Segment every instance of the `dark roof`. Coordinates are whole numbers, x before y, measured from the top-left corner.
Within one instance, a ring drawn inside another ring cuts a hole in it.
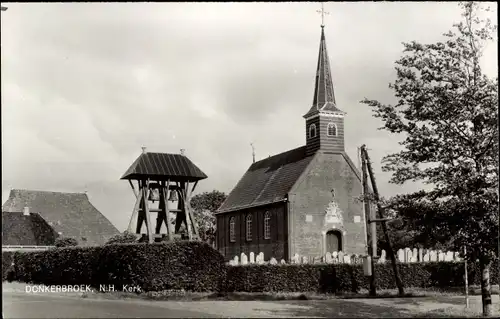
[[[21,212],[25,206],[29,207],[30,213],[38,213],[57,233],[62,232],[61,236],[75,238],[82,245],[97,245],[105,243],[109,238],[119,233],[115,226],[91,204],[86,194],[82,193],[70,193],[24,190],[17,190],[15,189],[11,191],[8,199],[1,209],[6,212]]]
[[[306,147],[304,146],[279,154],[252,164],[245,174],[230,193],[217,212],[223,212],[232,211],[249,207],[267,204],[284,200],[287,194],[310,162],[314,155],[306,156]]]
[[[207,176],[194,164],[184,155],[178,154],[156,153],[148,153],[150,152],[141,154],[120,179],[141,179],[151,177],[162,180],[168,178],[182,180],[195,181],[207,178]]]
[[[2,245],[31,246],[50,246],[55,244],[55,240],[58,236],[57,232],[38,214],[31,214],[26,216],[21,212],[2,212]]]

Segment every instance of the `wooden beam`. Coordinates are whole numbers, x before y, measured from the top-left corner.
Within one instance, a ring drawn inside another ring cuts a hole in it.
[[[134,208],[132,214],[127,230],[132,233],[132,222],[138,218],[138,214],[140,205],[141,204],[142,196],[143,189],[141,188],[139,191]]]
[[[130,179],[128,180],[131,187],[133,191],[136,198],[138,198],[139,194],[135,188],[131,180]]]
[[[150,209],[150,212],[158,211],[157,217],[156,220],[155,234],[160,234],[161,230],[161,228],[164,218],[165,211],[163,206],[164,206],[165,201],[164,200],[164,194],[163,189],[160,185],[159,190],[159,209]],[[161,181],[160,184],[162,183]]]
[[[150,208],[150,210],[148,211],[153,212],[158,212],[165,211],[159,208],[158,209],[154,208]],[[182,211],[179,209],[169,209],[169,211],[173,213],[180,212]]]
[[[190,198],[195,189],[198,183],[198,181],[196,181],[193,185],[193,186],[189,195]]]
[[[191,220],[191,222],[193,229],[193,233],[197,236],[199,237],[198,226],[194,217],[194,212],[190,204],[190,201],[192,197],[192,193],[193,193],[197,185],[198,181],[196,181],[193,186],[190,192],[187,193],[187,197],[186,202],[188,204],[187,209],[188,207],[188,213]]]
[[[185,183],[183,183],[182,193],[184,201],[184,202],[185,222],[188,233],[189,240],[193,240],[192,227],[192,222],[191,217],[189,211],[189,204],[188,200],[187,195],[189,191],[189,185],[186,181]]]
[[[167,233],[169,240],[169,241],[173,241],[174,229],[173,231],[172,226],[170,222],[170,211],[167,194],[168,196],[168,189],[170,189],[170,180],[167,180],[166,184],[166,188],[163,188],[164,196],[165,215],[166,221]]]
[[[149,185],[150,180],[148,179],[146,182],[146,187],[144,193],[143,191],[144,205],[144,212],[146,216],[146,222],[148,233],[148,242],[152,244],[154,240],[153,235],[153,229],[151,221],[151,218],[149,210],[149,204],[148,197],[150,192]]]

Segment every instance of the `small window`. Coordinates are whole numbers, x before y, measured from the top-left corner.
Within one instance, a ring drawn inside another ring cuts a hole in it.
[[[309,138],[313,138],[316,137],[316,126],[315,124],[311,124],[309,128]]]
[[[229,226],[229,236],[230,242],[235,242],[235,217],[231,217],[230,219]]]
[[[336,136],[337,134],[337,128],[335,124],[333,123],[329,123],[327,129],[327,135],[330,136]]]
[[[246,239],[247,241],[251,241],[252,239],[252,217],[251,215],[247,215],[246,220]]]
[[[271,233],[270,222],[271,217],[270,216],[270,212],[266,212],[264,216],[264,238],[266,239],[270,239],[271,235],[269,234]]]

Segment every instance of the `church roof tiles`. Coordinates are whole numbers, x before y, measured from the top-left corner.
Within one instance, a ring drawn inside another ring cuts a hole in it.
[[[306,147],[303,146],[253,163],[228,196],[226,200],[219,209],[218,212],[225,212],[238,210],[254,206],[258,206],[281,201],[285,199],[287,194],[310,162],[314,155],[306,156]]]

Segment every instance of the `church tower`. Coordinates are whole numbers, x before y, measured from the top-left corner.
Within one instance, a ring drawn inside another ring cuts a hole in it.
[[[344,152],[344,112],[337,108],[336,104],[329,60],[326,44],[324,29],[324,25],[322,25],[318,60],[316,74],[313,102],[312,106],[304,117],[306,121],[306,142],[307,154],[311,155],[318,151],[337,152]]]

